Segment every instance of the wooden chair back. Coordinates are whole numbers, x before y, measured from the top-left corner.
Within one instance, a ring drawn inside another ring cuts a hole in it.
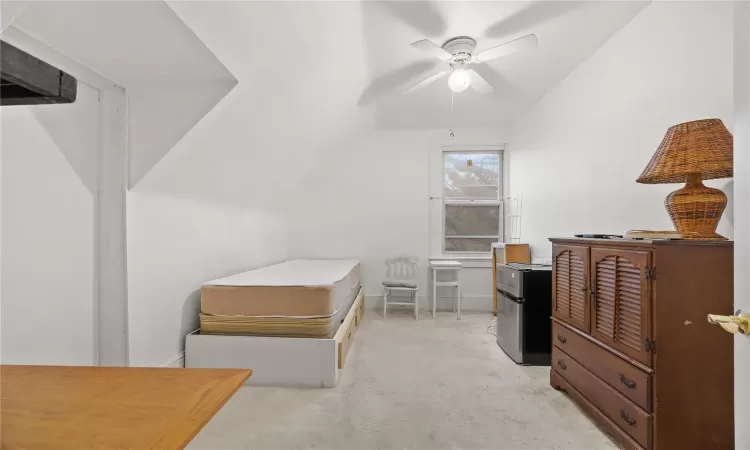
[[[385,264],[387,268],[386,275],[388,279],[415,279],[416,277],[418,262],[418,257],[405,255],[399,255],[397,256],[386,258]]]

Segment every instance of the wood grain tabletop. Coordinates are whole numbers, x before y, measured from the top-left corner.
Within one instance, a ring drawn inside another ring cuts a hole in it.
[[[4,450],[27,449],[183,449],[202,428],[251,375],[251,370],[219,369],[199,369],[42,366],[0,366],[0,447]]]

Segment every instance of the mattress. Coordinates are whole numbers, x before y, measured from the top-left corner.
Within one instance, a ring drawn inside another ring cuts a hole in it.
[[[361,289],[358,285],[356,290],[346,305],[330,316],[310,317],[278,316],[274,317],[265,316],[215,315],[200,313],[200,334],[241,335],[288,337],[333,338],[342,322],[351,308],[355,300],[362,295]]]
[[[357,260],[303,260],[299,259],[286,262],[222,278],[205,283],[201,290],[201,312],[206,314],[221,315],[304,317],[322,317],[332,315],[349,301],[360,282],[360,266]]]
[[[324,337],[336,331],[342,316],[351,306],[360,288],[360,261],[350,260],[293,260],[276,265],[237,274],[205,283],[201,290],[201,332],[220,334],[253,334],[287,336],[317,336]]]

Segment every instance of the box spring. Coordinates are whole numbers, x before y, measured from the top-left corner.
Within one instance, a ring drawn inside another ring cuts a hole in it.
[[[279,336],[290,337],[330,337],[334,335],[360,290],[358,283],[349,293],[345,302],[340,308],[331,315],[318,317],[293,317],[275,316],[265,317],[234,315],[217,315],[200,313],[200,329],[202,334]]]

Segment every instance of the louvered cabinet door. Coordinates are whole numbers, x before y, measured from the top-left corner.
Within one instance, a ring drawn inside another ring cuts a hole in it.
[[[588,333],[590,329],[590,310],[587,291],[589,248],[582,246],[571,246],[553,245],[553,316],[575,327]]]
[[[651,305],[650,285],[646,275],[650,260],[650,251],[591,248],[591,314],[592,318],[591,335],[618,350],[647,365],[651,365],[651,354],[647,344],[651,339],[651,329],[650,325]]]

